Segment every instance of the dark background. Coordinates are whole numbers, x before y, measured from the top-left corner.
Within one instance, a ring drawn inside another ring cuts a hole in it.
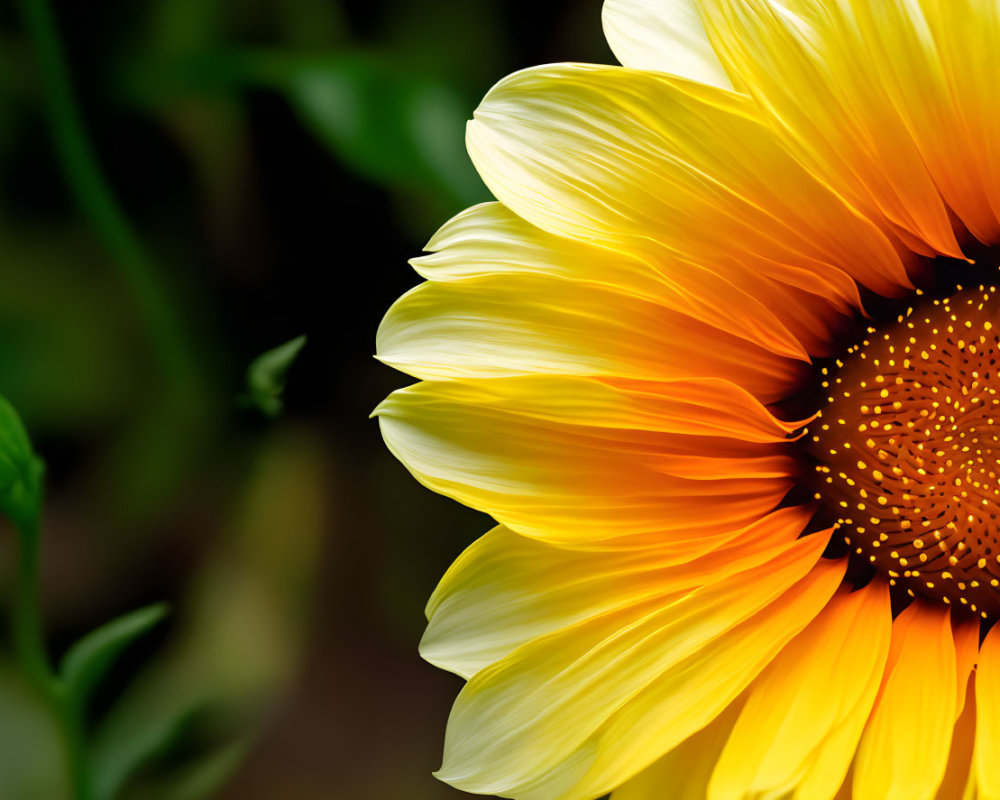
[[[375,328],[390,303],[419,280],[406,263],[447,217],[488,196],[463,151],[464,123],[488,87],[513,70],[550,61],[613,61],[600,31],[600,0],[228,0],[62,1],[54,8],[86,124],[103,169],[155,264],[194,356],[190,393],[158,364],[145,320],[106,247],[75,203],[54,150],[33,48],[13,4],[0,5],[0,390],[18,407],[49,470],[43,561],[44,606],[51,650],[56,656],[85,631],[144,603],[167,600],[173,610],[168,622],[131,649],[105,682],[91,711],[91,742],[104,779],[120,798],[423,799],[463,796],[435,780],[448,708],[461,682],[421,662],[417,654],[424,603],[447,565],[490,521],[422,489],[387,452],[368,413],[387,393],[409,380],[372,360]],[[0,655],[0,797],[54,799],[60,796],[60,755],[53,731],[8,659]],[[285,416],[273,421],[239,406],[247,366],[256,355],[304,332],[310,340],[288,375]],[[12,542],[2,535],[3,586],[9,586]]]

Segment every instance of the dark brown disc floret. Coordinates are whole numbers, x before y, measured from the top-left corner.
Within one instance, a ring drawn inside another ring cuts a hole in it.
[[[838,521],[838,531],[856,558],[863,558],[909,596],[921,595],[963,608],[990,621],[1000,618],[1000,352],[1000,295],[994,287],[979,287],[907,312],[885,330],[868,329],[868,337],[850,351],[823,383],[829,400],[808,430],[808,440],[818,463],[819,499]]]

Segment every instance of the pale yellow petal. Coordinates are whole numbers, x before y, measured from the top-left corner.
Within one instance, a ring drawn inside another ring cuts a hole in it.
[[[627,390],[606,385],[590,387],[583,380],[525,377],[463,383],[426,381],[394,393],[376,409],[386,444],[415,477],[430,488],[489,515],[519,533],[555,541],[612,538],[701,528],[705,533],[723,526],[736,529],[772,510],[791,486],[797,466],[785,443],[763,444],[732,437],[675,435],[631,418],[628,409],[652,398],[634,398]],[[697,407],[652,399],[645,413],[665,415],[664,425],[675,424],[668,416],[697,414]]]
[[[447,572],[427,605],[429,624],[421,642],[421,653],[426,660],[467,678],[531,640],[588,619],[718,581],[761,562],[775,547],[796,541],[811,517],[810,509],[790,507],[775,512],[746,528],[674,542],[667,538],[650,547],[602,552],[573,550],[544,543],[498,527],[469,547]]]
[[[831,331],[860,301],[855,284],[845,273],[831,269],[826,276],[830,281],[821,298],[793,285],[733,271],[724,279],[699,269],[665,269],[666,262],[652,262],[617,249],[548,233],[521,218],[496,201],[466,209],[444,225],[425,247],[432,253],[410,261],[419,274],[431,281],[452,281],[503,274],[547,277],[589,285],[599,290],[641,299],[718,327],[779,354],[800,358],[803,346],[813,356],[829,347]]]
[[[748,392],[732,382],[716,378],[680,379],[656,382],[543,375],[526,375],[517,377],[461,382],[430,381],[402,390],[397,399],[418,396],[459,404],[486,405],[534,422],[578,426],[575,430],[584,435],[619,431],[623,438],[655,433],[705,437],[715,440],[728,439],[750,444],[771,444],[789,442],[806,422],[780,420]],[[712,443],[681,439],[694,444],[690,450],[707,450]]]
[[[840,763],[832,764],[832,753],[824,753],[838,728],[850,728],[855,746],[878,691],[888,653],[892,619],[887,585],[876,583],[856,592],[843,586],[822,613],[785,648],[749,690],[746,703],[721,756],[710,785],[708,800],[751,800],[759,795],[778,796],[797,789],[808,775],[810,784],[794,796],[830,800],[841,784],[853,757],[853,750],[839,749]],[[816,793],[819,783],[810,773],[816,761],[822,761],[824,792]]]
[[[850,276],[878,291],[893,293],[910,284],[901,261],[883,233],[795,163],[761,119],[756,106],[747,97],[661,75],[618,68],[578,65],[553,65],[516,73],[493,88],[478,109],[468,131],[468,149],[483,178],[499,200],[529,222],[551,232],[629,252],[660,268],[668,278],[691,288],[714,285],[713,273],[754,297],[754,285],[763,279],[797,287],[822,298],[847,300],[853,290],[842,279]]]
[[[668,287],[658,269],[625,253],[551,234],[530,224],[496,201],[477,205],[464,210],[444,224],[424,247],[429,254],[412,259],[410,263],[421,276],[431,281],[451,281],[502,274],[546,277],[589,285],[598,289],[645,300],[660,305],[664,304]]]
[[[946,769],[958,702],[956,688],[956,652],[948,606],[916,600],[894,620],[889,659],[879,697],[860,744],[854,771],[854,800],[931,800],[936,794]]]
[[[779,647],[800,630],[830,597],[844,571],[815,565],[824,541],[808,536],[785,547],[767,563],[702,588],[665,605],[657,601],[602,616],[527,643],[496,664],[477,673],[461,692],[450,719],[441,778],[464,790],[527,798],[593,798],[619,785],[712,720],[741,692]]]
[[[685,378],[715,377],[731,380],[768,403],[783,398],[802,376],[805,364],[784,358],[711,326],[646,301],[580,283],[528,275],[499,274],[454,281],[426,283],[409,292],[390,308],[376,335],[379,359],[418,378],[468,378],[539,374],[596,376],[651,381]]]
[[[634,69],[664,72],[726,89],[733,89],[732,83],[715,54],[710,43],[695,0],[605,0],[603,8],[603,24],[607,41],[621,64]]]

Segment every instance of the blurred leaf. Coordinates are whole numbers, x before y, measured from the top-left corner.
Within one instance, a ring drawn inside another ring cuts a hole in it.
[[[441,76],[435,65],[408,62],[391,49],[391,57],[379,51],[358,51],[319,55],[291,50],[237,49],[207,49],[159,60],[151,59],[122,74],[121,91],[131,102],[149,109],[176,107],[182,98],[231,96],[243,88],[263,87],[282,93],[305,126],[341,163],[364,179],[402,195],[410,215],[418,216],[416,227],[422,230],[463,208],[491,198],[466,154],[464,141],[466,123],[474,106],[456,87],[453,70]],[[412,197],[419,197],[419,205],[414,206]]]
[[[41,496],[41,479],[44,468],[42,462],[34,453],[26,430],[16,410],[4,397],[0,396],[0,511],[19,524],[36,519],[40,510]]]
[[[334,58],[289,60],[285,66],[284,90],[305,123],[336,156],[367,179],[392,187],[419,187],[425,192],[438,191],[441,202],[456,206],[470,205],[485,198],[485,189],[464,151],[465,122],[471,111],[451,85],[394,66],[375,57],[353,56]]]
[[[136,35],[135,40],[142,43],[145,52],[155,51],[161,54],[172,54],[188,52],[219,40],[226,18],[224,3],[220,0],[162,0],[150,4],[145,35]]]
[[[107,273],[89,238],[76,224],[31,227],[0,218],[0,239],[5,255],[0,267],[0,351],[0,385],[36,436],[67,435],[109,424],[136,400],[136,389],[145,374],[140,354],[129,344],[137,338],[130,309],[115,281]]]
[[[336,484],[315,430],[278,425],[253,453],[234,453],[235,463],[252,467],[227,524],[211,538],[212,550],[199,569],[164,653],[146,667],[99,723],[94,734],[92,761],[99,783],[97,800],[110,800],[115,797],[164,800],[155,787],[181,787],[185,780],[209,782],[212,766],[199,778],[197,766],[204,760],[225,759],[224,752],[255,736],[259,725],[298,667],[310,623],[309,616],[327,522],[330,486]]]
[[[0,798],[22,800],[69,800],[71,794],[67,779],[69,774],[61,732],[51,712],[38,694],[12,667],[0,660],[0,780]]]
[[[117,797],[131,776],[183,738],[191,720],[197,716],[202,707],[192,703],[185,704],[178,696],[173,696],[161,698],[154,713],[143,715],[143,724],[139,726],[129,725],[127,721],[124,728],[116,725],[109,738],[98,741],[91,756],[95,800],[112,800]]]
[[[328,0],[283,0],[272,7],[284,45],[298,48],[305,47],[330,47],[347,39],[349,35],[347,23],[341,3]]]
[[[156,604],[129,613],[98,628],[85,636],[69,649],[62,661],[59,672],[65,689],[71,700],[81,708],[85,706],[91,692],[121,653],[134,641],[164,619],[169,609],[163,604]]]
[[[165,800],[198,800],[209,797],[219,790],[238,768],[248,749],[251,740],[247,737],[228,746],[203,760],[176,781],[175,785],[164,792]]]
[[[129,800],[203,800],[216,794],[239,767],[253,741],[253,736],[245,734],[236,740],[199,759],[149,781],[144,785],[129,785],[122,795]]]
[[[123,534],[124,530],[145,526],[151,516],[162,511],[165,503],[175,496],[181,486],[202,468],[204,455],[213,443],[211,437],[216,429],[212,426],[217,418],[214,396],[200,404],[165,393],[147,399],[145,405],[138,408],[118,437],[102,454],[102,462],[98,470],[101,481],[102,504],[113,512],[112,522],[116,525],[115,534]],[[143,538],[134,537],[130,540],[136,546],[149,546],[153,532]],[[118,548],[129,548],[131,543],[119,540]]]
[[[384,52],[391,52],[412,70],[437,76],[451,85],[467,85],[477,96],[509,68],[510,31],[502,9],[510,6],[509,0],[468,0],[459,4],[451,0],[391,0],[392,13],[384,13],[378,21],[377,41]]]
[[[282,394],[285,387],[285,379],[288,371],[308,339],[304,334],[262,354],[252,361],[247,371],[248,399],[253,406],[267,416],[272,418],[280,415],[283,409]]]

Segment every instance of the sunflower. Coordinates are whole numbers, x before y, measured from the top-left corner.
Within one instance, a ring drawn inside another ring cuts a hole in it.
[[[995,0],[606,0],[603,26],[622,67],[558,64],[517,72],[490,90],[468,127],[468,151],[497,201],[471,208],[444,225],[413,265],[426,281],[395,303],[378,331],[378,357],[421,381],[392,395],[376,410],[389,448],[427,487],[492,516],[498,524],[457,559],[430,600],[422,654],[467,679],[450,717],[440,778],[463,790],[528,800],[750,800],[949,800],[1000,798],[1000,561],[1000,105],[1000,3]]]

